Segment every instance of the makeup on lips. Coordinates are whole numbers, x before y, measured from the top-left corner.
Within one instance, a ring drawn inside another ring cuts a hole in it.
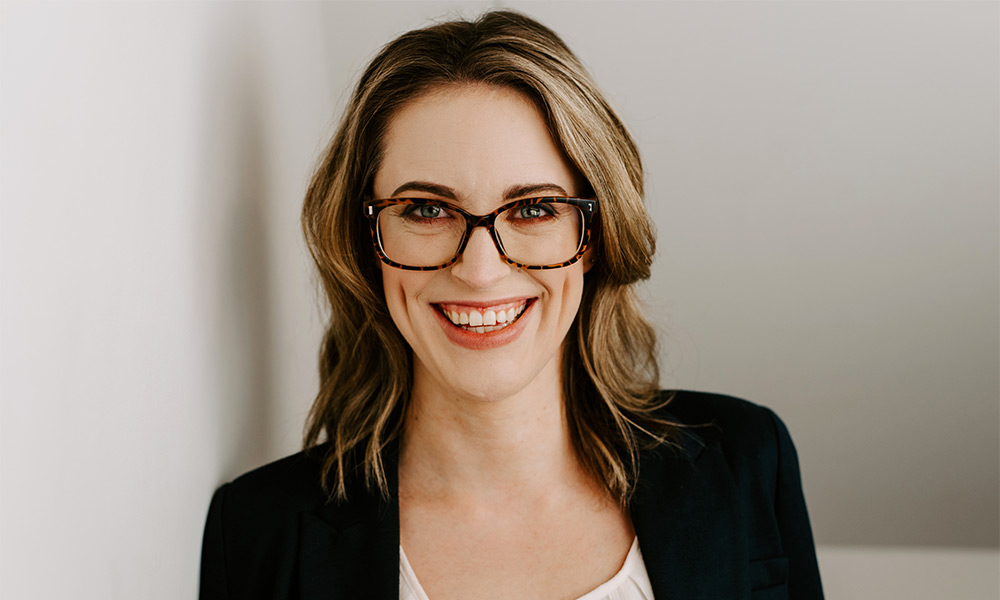
[[[448,319],[454,326],[464,331],[479,334],[484,334],[502,330],[513,324],[521,315],[529,304],[530,299],[522,299],[517,301],[483,305],[476,305],[452,303],[440,303],[435,305],[442,315]]]

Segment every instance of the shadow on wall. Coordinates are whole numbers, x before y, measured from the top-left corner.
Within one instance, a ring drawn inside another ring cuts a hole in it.
[[[273,304],[270,292],[274,283],[270,268],[267,211],[269,181],[263,93],[267,92],[265,68],[254,48],[255,28],[246,11],[231,11],[219,20],[205,67],[203,142],[200,161],[203,201],[193,214],[200,263],[192,267],[203,277],[202,295],[199,300],[211,345],[210,377],[215,381],[217,438],[215,444],[217,467],[222,478],[229,479],[266,461],[270,454],[273,413]]]

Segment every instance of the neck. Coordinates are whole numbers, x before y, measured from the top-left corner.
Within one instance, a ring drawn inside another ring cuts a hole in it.
[[[536,498],[556,489],[592,485],[579,463],[569,432],[559,377],[540,377],[524,388],[504,398],[486,400],[462,395],[433,385],[415,371],[410,410],[407,414],[400,456],[400,495],[417,494],[458,499],[490,499],[495,502],[503,502],[516,497],[521,499]]]

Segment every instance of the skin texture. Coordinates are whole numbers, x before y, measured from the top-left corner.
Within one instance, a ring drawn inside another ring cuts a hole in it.
[[[579,307],[589,256],[572,266],[548,271],[522,271],[503,262],[485,229],[476,229],[459,261],[439,271],[415,272],[381,266],[386,299],[393,320],[414,352],[413,390],[400,455],[400,540],[422,585],[432,600],[459,598],[576,598],[604,582],[619,570],[634,536],[629,518],[582,469],[573,450],[563,410],[561,363],[562,344]],[[421,197],[447,200],[474,214],[484,214],[513,199],[547,195],[578,195],[581,179],[553,141],[536,106],[516,91],[480,85],[438,87],[408,103],[389,121],[383,162],[373,184],[376,197]],[[523,300],[529,304],[519,320],[498,335],[476,339],[441,317],[437,304],[486,306]]]

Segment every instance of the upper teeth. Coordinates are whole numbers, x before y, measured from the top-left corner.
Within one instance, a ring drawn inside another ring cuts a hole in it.
[[[443,309],[444,314],[456,325],[464,325],[470,328],[478,328],[489,327],[493,329],[505,326],[511,323],[522,313],[526,306],[526,301],[521,304],[498,309],[494,308],[461,308]]]

